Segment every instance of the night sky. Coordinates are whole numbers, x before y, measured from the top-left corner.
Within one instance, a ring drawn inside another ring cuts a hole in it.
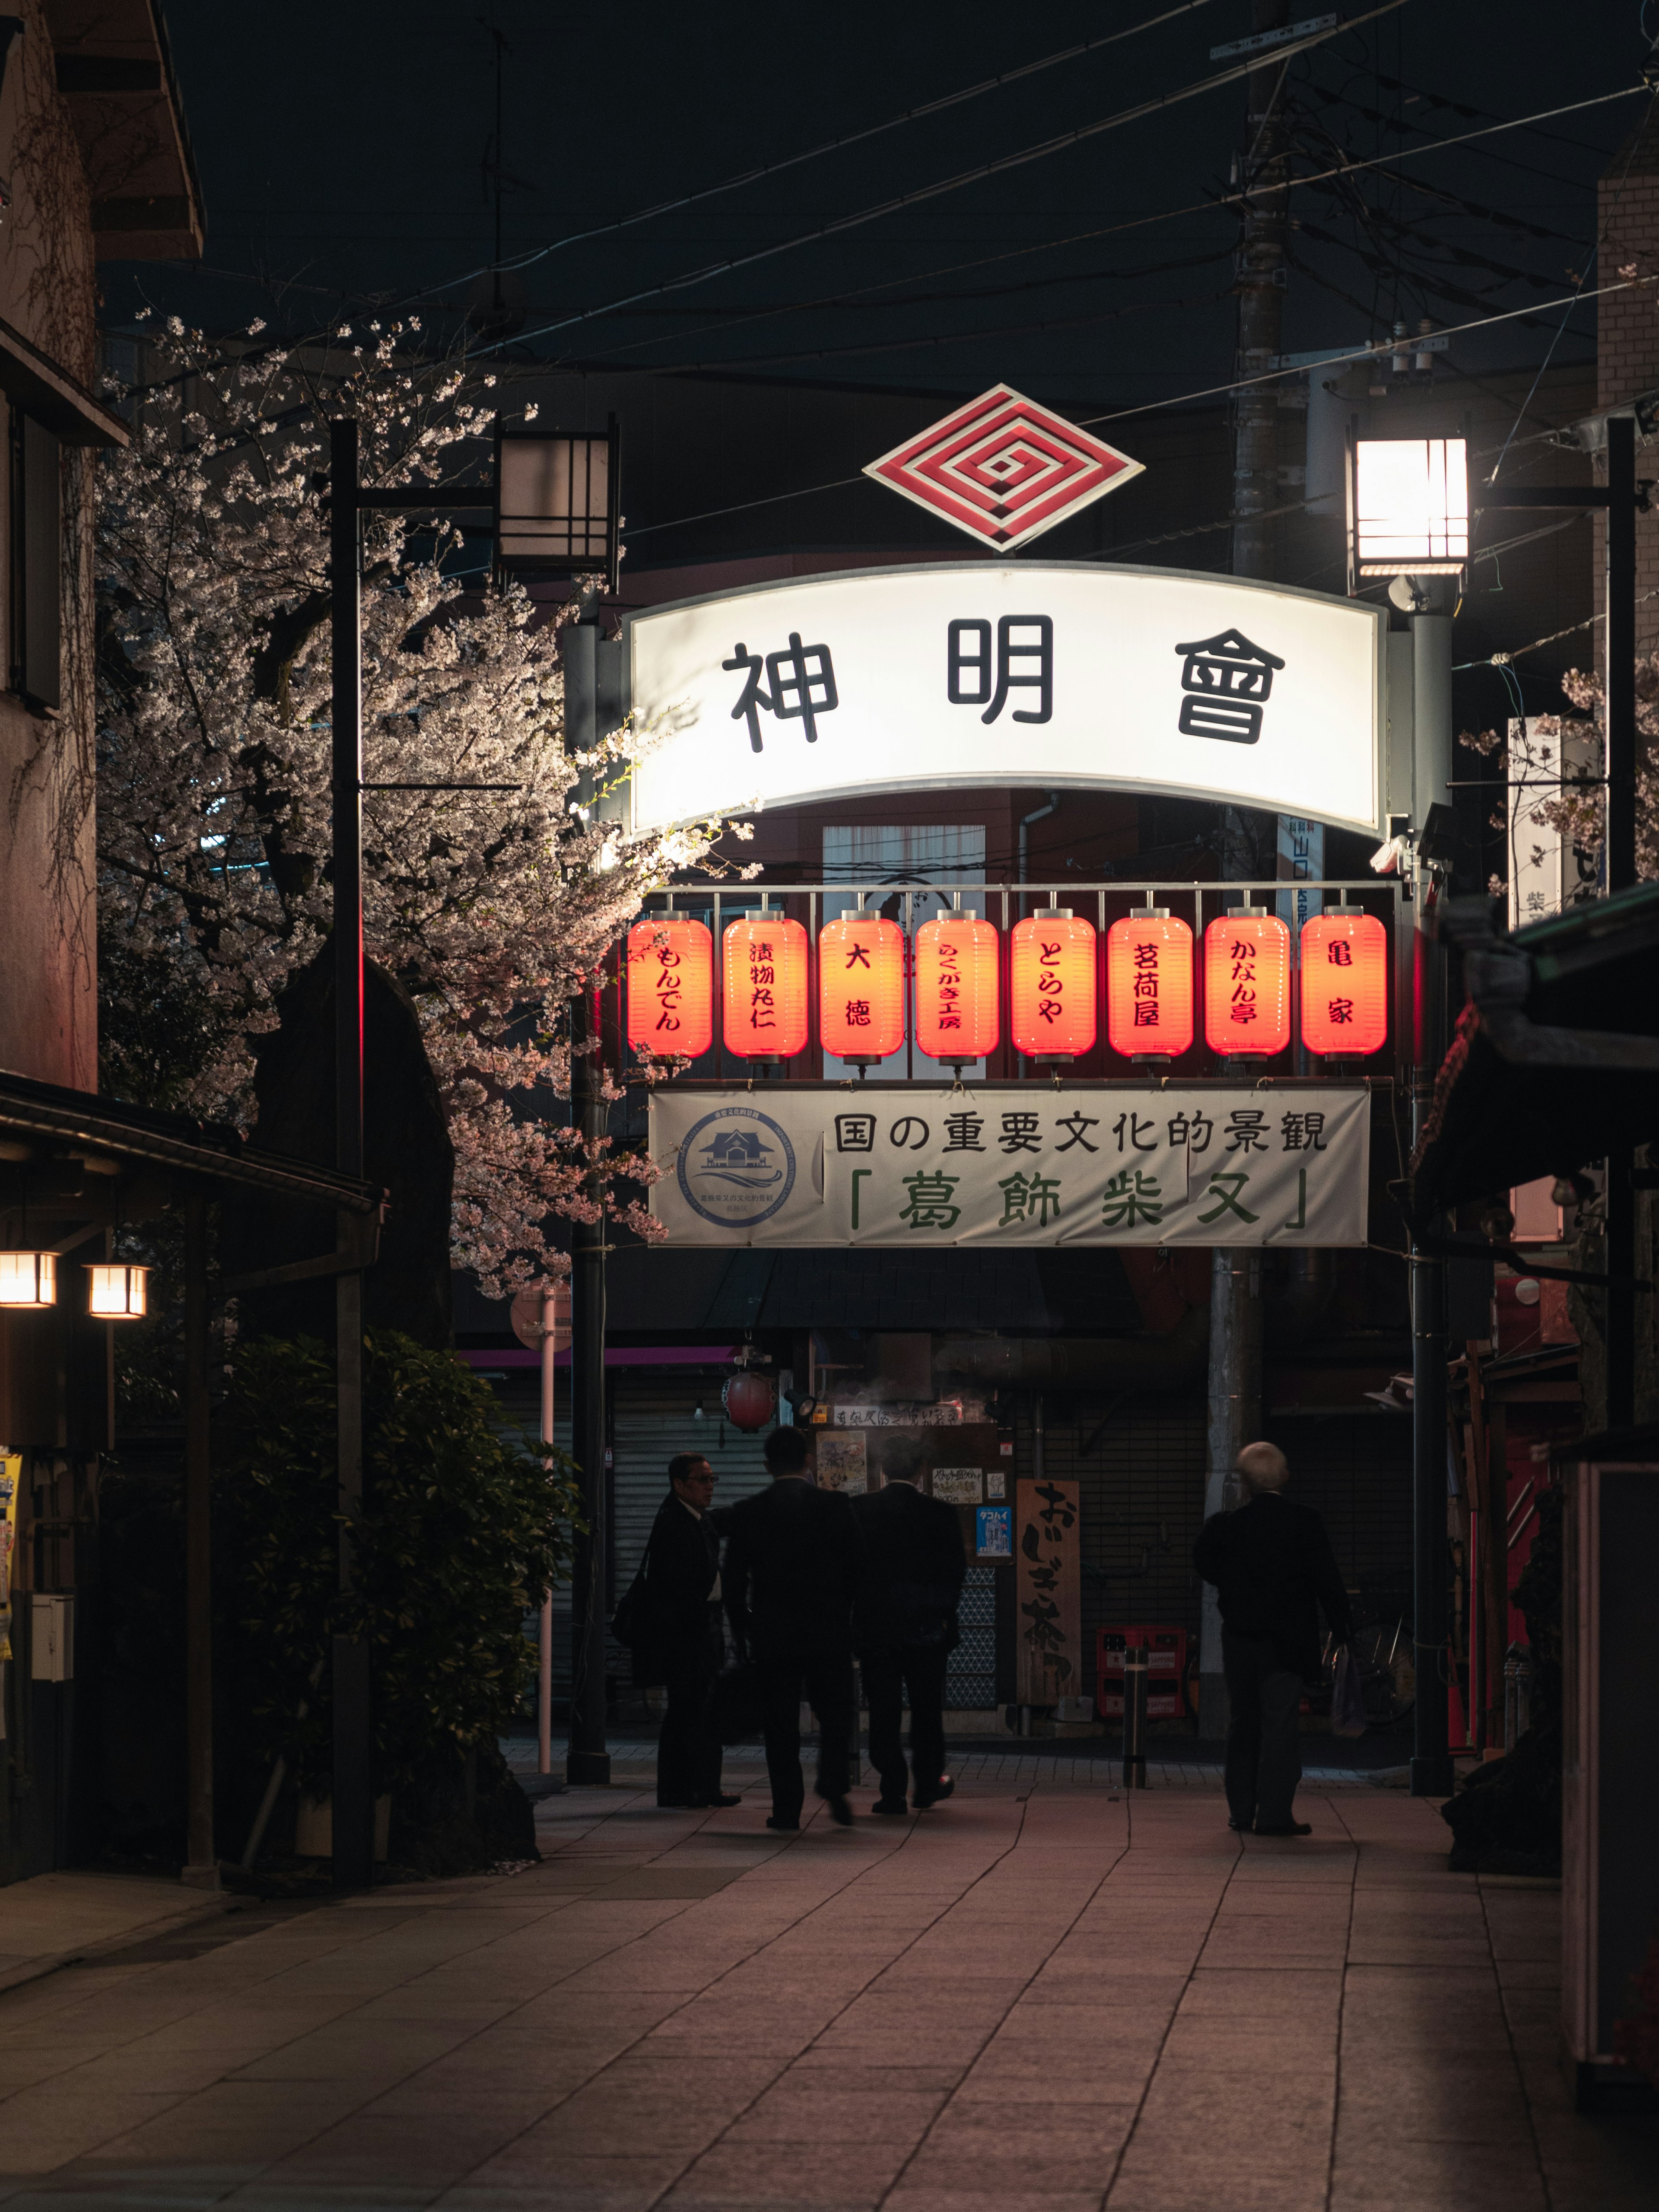
[[[106,267],[106,319],[120,326],[143,300],[222,331],[262,315],[294,335],[412,308],[434,336],[455,336],[468,298],[489,308],[494,240],[498,175],[507,258],[860,130],[1003,71],[1160,14],[1170,0],[1053,0],[1043,9],[848,3],[810,11],[749,3],[579,11],[522,0],[461,10],[428,0],[294,0],[282,11],[168,0],[166,15],[208,213],[204,264]],[[588,312],[707,264],[745,254],[1217,72],[1209,48],[1249,31],[1249,0],[1208,0],[1164,26],[727,193],[545,256],[503,282],[520,327],[505,356],[668,369],[692,365],[890,390],[975,391],[1001,377],[1060,405],[1167,400],[1227,379],[1234,337],[1233,213],[1206,204],[1224,189],[1243,123],[1242,82],[1014,171],[615,314]],[[1285,325],[1288,349],[1364,341],[1426,313],[1440,326],[1554,299],[1594,246],[1594,181],[1643,110],[1639,95],[1328,191],[1300,191]],[[1644,48],[1635,5],[1522,0],[1413,0],[1292,64],[1289,110],[1305,171],[1636,83]],[[1458,343],[1459,361],[1476,370],[1541,360],[1561,310]],[[1589,306],[1575,310],[1553,357],[1583,360],[1595,325]],[[1193,207],[1169,221],[1088,239],[1141,216]],[[505,42],[499,148],[494,27]]]

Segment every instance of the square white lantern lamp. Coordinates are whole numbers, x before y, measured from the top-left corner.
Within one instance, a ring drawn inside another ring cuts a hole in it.
[[[1462,438],[1353,440],[1350,477],[1351,564],[1355,577],[1430,574],[1456,575],[1467,565],[1469,550],[1469,507],[1467,441]]]
[[[48,1251],[12,1250],[0,1252],[0,1310],[36,1310],[53,1307],[56,1302],[56,1255]]]
[[[614,592],[619,557],[618,427],[613,416],[604,432],[579,432],[503,427],[497,417],[495,551],[497,568],[506,574],[601,577]]]
[[[88,1313],[94,1318],[112,1321],[143,1318],[147,1311],[147,1279],[149,1268],[144,1266],[100,1263],[88,1266]]]

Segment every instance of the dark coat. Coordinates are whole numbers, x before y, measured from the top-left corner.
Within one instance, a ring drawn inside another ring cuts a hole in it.
[[[820,1491],[802,1479],[785,1478],[732,1507],[723,1588],[732,1632],[740,1650],[758,1659],[850,1655],[850,1613],[858,1571],[860,1543],[847,1498],[839,1492]]]
[[[701,1639],[708,1632],[709,1596],[720,1569],[720,1539],[709,1515],[696,1516],[672,1491],[658,1510],[649,1539],[645,1583],[648,1615],[654,1640]]]
[[[1194,1562],[1201,1578],[1217,1586],[1223,1623],[1234,1632],[1270,1638],[1282,1666],[1308,1680],[1318,1678],[1321,1657],[1318,1609],[1339,1643],[1352,1634],[1348,1597],[1319,1514],[1278,1492],[1259,1492],[1235,1512],[1218,1514],[1207,1520],[1194,1547]]]
[[[854,1613],[854,1644],[860,1655],[889,1655],[904,1649],[953,1649],[959,1639],[957,1607],[967,1565],[959,1516],[955,1507],[925,1495],[910,1481],[890,1481],[880,1490],[849,1501],[864,1543],[864,1566]]]

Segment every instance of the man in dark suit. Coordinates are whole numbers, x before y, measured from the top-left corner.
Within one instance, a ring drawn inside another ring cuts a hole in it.
[[[720,1790],[722,1747],[709,1719],[710,1692],[724,1659],[719,1537],[712,1509],[715,1477],[706,1457],[687,1453],[676,1455],[669,1464],[670,1493],[658,1510],[648,1542],[644,1583],[645,1612],[651,1626],[647,1650],[641,1654],[644,1674],[666,1686],[666,1707],[659,1738],[657,1802],[659,1807],[693,1808],[735,1805],[739,1799]]]
[[[1321,1669],[1320,1609],[1338,1644],[1349,1641],[1352,1631],[1347,1595],[1320,1516],[1285,1497],[1289,1466],[1277,1446],[1263,1442],[1245,1446],[1237,1462],[1245,1499],[1237,1510],[1210,1517],[1195,1545],[1194,1561],[1201,1578],[1217,1586],[1223,1625],[1223,1658],[1230,1712],[1224,1778],[1231,1828],[1266,1835],[1308,1835],[1311,1825],[1294,1820],[1293,1798],[1301,1774],[1297,1717],[1304,1683],[1316,1680]]]
[[[753,1660],[759,1672],[768,1771],[774,1808],[766,1826],[781,1832],[797,1831],[805,1790],[799,1754],[799,1705],[804,1691],[817,1715],[820,1729],[817,1790],[841,1826],[853,1818],[848,1796],[853,1723],[850,1614],[856,1577],[858,1541],[847,1498],[838,1492],[819,1492],[808,1479],[809,1442],[805,1430],[781,1426],[767,1437],[764,1457],[773,1480],[768,1489],[739,1502],[731,1511],[725,1577],[728,1613],[740,1654]]]
[[[959,1518],[954,1507],[921,1492],[919,1466],[889,1463],[883,1488],[850,1501],[865,1546],[864,1572],[854,1615],[854,1638],[868,1704],[871,1757],[879,1776],[880,1795],[872,1809],[878,1814],[904,1814],[908,1781],[918,1810],[949,1796],[955,1784],[945,1772],[944,1699],[948,1656],[959,1639],[957,1606],[967,1566]],[[911,1717],[909,1775],[902,1741],[902,1711],[907,1694]]]

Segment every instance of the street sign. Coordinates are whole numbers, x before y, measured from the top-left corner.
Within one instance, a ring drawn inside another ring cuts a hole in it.
[[[648,830],[761,808],[908,790],[1018,786],[1098,788],[1200,796],[1377,834],[1381,821],[1379,741],[1386,609],[1249,580],[1163,569],[1006,561],[933,564],[801,579],[652,608],[629,618],[632,712],[650,736],[630,780],[634,828]]]
[[[1370,1099],[1361,1088],[1119,1087],[1028,1084],[969,1089],[908,1089],[872,1095],[841,1087],[704,1087],[659,1093],[650,1100],[650,1152],[665,1172],[651,1190],[651,1210],[673,1246],[1049,1247],[1064,1244],[1361,1246],[1366,1240]]]

